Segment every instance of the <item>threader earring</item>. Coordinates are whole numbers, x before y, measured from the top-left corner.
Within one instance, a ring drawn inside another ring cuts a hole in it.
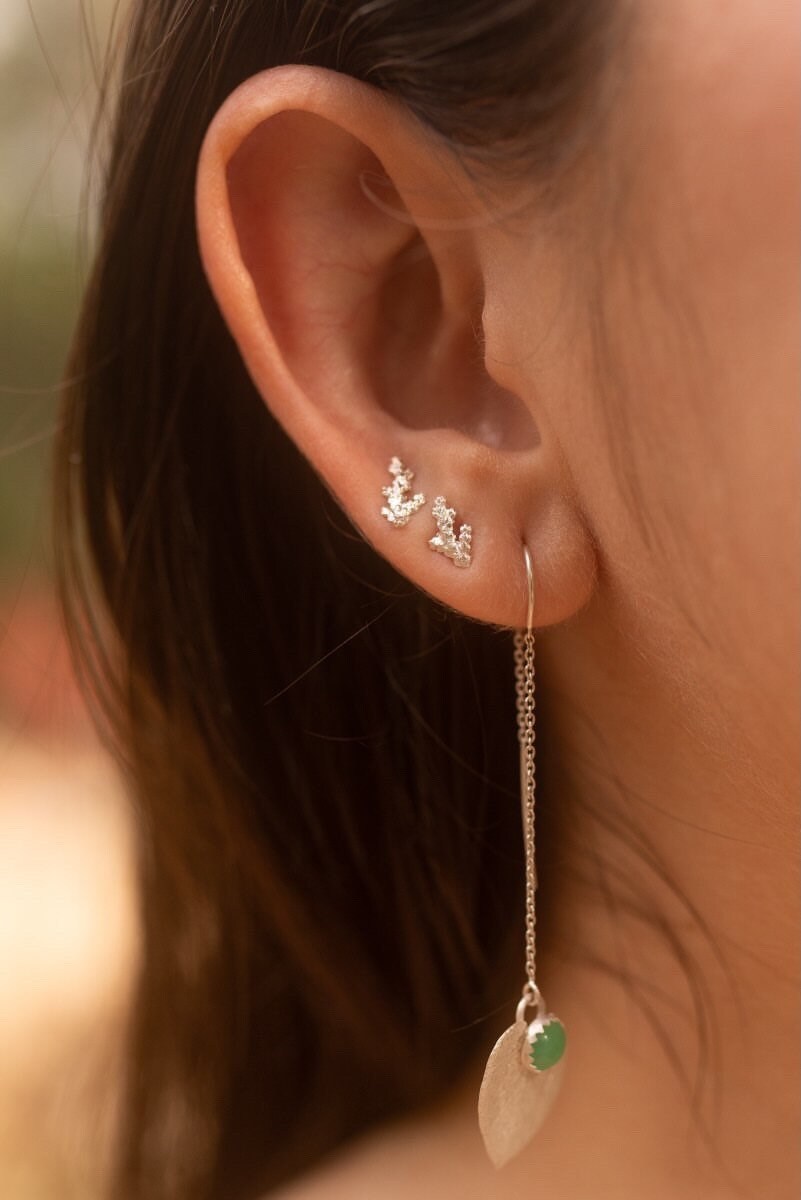
[[[500,1037],[489,1055],[479,1093],[478,1104],[479,1127],[490,1159],[497,1169],[517,1155],[531,1140],[549,1112],[559,1090],[563,1074],[566,1037],[564,1026],[554,1014],[547,1012],[545,1001],[535,981],[535,892],[537,887],[534,827],[535,784],[535,755],[534,582],[530,550],[523,542],[528,598],[526,629],[514,632],[514,651],[518,737],[520,748],[521,802],[524,834],[526,879],[525,966],[526,979],[516,1011],[516,1020]],[[534,1008],[533,1019],[526,1021],[526,1009]]]

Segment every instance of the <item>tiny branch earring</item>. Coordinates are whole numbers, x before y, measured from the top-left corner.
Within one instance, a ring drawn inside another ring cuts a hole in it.
[[[472,527],[466,523],[460,526],[459,538],[455,537],[453,525],[455,516],[455,510],[447,507],[444,496],[437,496],[432,507],[432,514],[436,520],[438,532],[428,541],[429,547],[449,557],[457,566],[468,567],[471,562]]]
[[[404,526],[410,518],[425,502],[425,496],[421,493],[417,493],[410,497],[411,481],[414,477],[414,472],[404,467],[398,456],[393,456],[387,469],[393,476],[393,483],[382,488],[382,494],[389,503],[381,507],[381,515],[385,516],[389,523],[398,526]]]
[[[535,861],[534,816],[535,788],[535,693],[533,617],[534,609],[534,579],[530,552],[524,542],[523,549],[528,592],[527,627],[514,633],[514,651],[518,736],[520,752],[521,801],[525,851],[526,890],[525,955],[526,980],[517,1006],[515,1023],[502,1034],[489,1055],[478,1098],[479,1125],[486,1149],[494,1166],[500,1168],[526,1146],[547,1116],[561,1085],[566,1041],[564,1026],[553,1013],[547,1013],[544,999],[535,981],[535,894],[537,883]],[[527,1022],[525,1016],[527,1008],[534,1007],[534,1019]]]

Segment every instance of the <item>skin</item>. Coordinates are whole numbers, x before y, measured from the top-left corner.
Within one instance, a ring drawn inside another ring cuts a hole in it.
[[[720,1106],[704,1112],[720,1161],[705,1149],[651,1024],[618,979],[582,960],[587,948],[638,979],[689,1068],[697,1051],[688,982],[652,925],[603,902],[598,889],[566,886],[552,923],[565,953],[539,960],[538,982],[570,1033],[563,1091],[539,1137],[499,1174],[486,1162],[474,1114],[483,1058],[442,1105],[367,1136],[287,1189],[286,1199],[443,1197],[649,1200],[743,1196],[787,1200],[799,1194],[798,850],[799,740],[799,414],[798,49],[793,5],[642,0],[627,44],[625,77],[599,146],[564,182],[556,205],[534,186],[497,185],[491,203],[405,110],[368,86],[331,72],[293,65],[260,73],[227,99],[207,133],[197,172],[197,222],[204,265],[216,298],[260,393],[370,542],[423,590],[468,616],[497,625],[522,626],[526,609],[522,538],[531,549],[535,569],[538,690],[547,691],[567,787],[647,833],[669,873],[712,929],[719,958],[680,903],[596,824],[592,846],[678,932],[705,983],[720,1054],[710,1067]],[[428,549],[430,503],[440,492],[473,529],[473,563],[464,571]],[[379,511],[393,453],[411,467],[429,505],[403,529],[391,528]],[[588,830],[572,829],[564,854],[577,856]],[[371,202],[358,183],[362,170],[380,202]],[[512,1023],[515,996],[494,1033]]]

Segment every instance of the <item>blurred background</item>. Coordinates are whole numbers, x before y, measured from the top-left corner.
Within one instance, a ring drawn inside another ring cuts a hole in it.
[[[58,417],[58,385],[91,253],[93,223],[87,164],[99,66],[114,23],[125,17],[116,0],[0,0],[0,603],[0,1196],[5,1200],[86,1200],[99,1192],[113,1130],[120,1075],[120,1049],[136,951],[135,903],[132,881],[130,823],[121,784],[94,737],[71,672],[54,600],[49,518],[49,474],[52,439]]]

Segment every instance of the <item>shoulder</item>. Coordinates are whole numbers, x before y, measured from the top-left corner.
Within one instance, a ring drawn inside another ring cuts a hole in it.
[[[384,1200],[400,1200],[403,1193],[396,1190],[398,1175],[403,1173],[402,1155],[392,1150],[392,1138],[386,1128],[361,1137],[328,1156],[319,1164],[279,1190],[260,1200],[362,1200],[379,1196]]]
[[[447,1102],[392,1122],[362,1136],[333,1154],[312,1170],[263,1200],[427,1200],[451,1200],[456,1195],[462,1200],[489,1200],[497,1185],[480,1141],[473,1103],[467,1109],[457,1104],[454,1112]],[[477,1087],[471,1080],[466,1097],[471,1100]]]

